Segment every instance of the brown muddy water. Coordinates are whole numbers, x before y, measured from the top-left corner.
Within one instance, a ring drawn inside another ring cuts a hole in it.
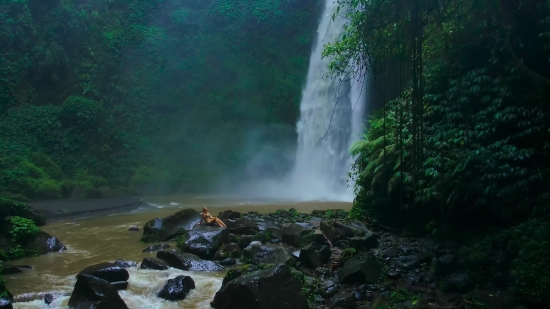
[[[42,227],[43,230],[59,238],[67,246],[67,251],[14,261],[10,264],[32,265],[35,269],[19,274],[5,276],[9,290],[16,296],[16,301],[26,301],[14,303],[14,309],[61,308],[66,309],[70,294],[76,281],[75,276],[82,269],[93,264],[121,259],[139,262],[146,257],[154,257],[156,252],[146,253],[140,251],[148,245],[139,242],[142,232],[131,232],[127,229],[135,225],[141,228],[148,220],[157,217],[163,217],[185,208],[201,209],[207,206],[213,215],[228,209],[242,212],[255,211],[262,213],[274,212],[279,209],[294,208],[300,212],[310,212],[315,209],[351,209],[351,203],[335,202],[300,202],[235,199],[225,199],[221,197],[181,196],[167,196],[163,197],[142,197],[143,201],[150,205],[127,213],[105,214],[99,217],[84,217],[57,222]],[[128,290],[119,292],[129,308],[136,309],[201,308],[211,308],[209,304],[220,287],[225,272],[192,272],[170,269],[165,271],[149,270],[142,270],[138,267],[128,269],[130,276]],[[190,292],[185,300],[175,302],[165,301],[155,296],[168,279],[174,278],[179,275],[189,275],[195,280],[196,288]],[[55,301],[47,307],[42,296],[45,292],[55,295]]]

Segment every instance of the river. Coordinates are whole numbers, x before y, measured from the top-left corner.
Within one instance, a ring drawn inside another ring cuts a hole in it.
[[[127,229],[135,225],[141,228],[148,220],[157,217],[163,217],[185,208],[201,209],[207,206],[213,215],[228,209],[242,212],[255,211],[262,213],[274,212],[279,209],[294,208],[300,212],[310,212],[315,209],[351,209],[351,203],[339,202],[295,202],[276,200],[227,199],[222,197],[194,196],[165,196],[163,197],[142,197],[143,201],[150,205],[127,213],[120,213],[61,221],[46,225],[42,229],[60,239],[67,246],[67,251],[14,261],[10,264],[31,265],[35,268],[22,274],[4,276],[10,291],[16,296],[16,300],[30,300],[15,303],[14,308],[19,309],[52,308],[68,308],[67,303],[75,282],[75,275],[84,268],[97,263],[113,261],[117,259],[131,260],[139,263],[144,257],[154,257],[157,252],[145,253],[141,252],[147,245],[139,241],[142,232],[132,232]],[[130,276],[128,290],[118,292],[131,309],[206,308],[211,308],[209,304],[221,285],[225,272],[189,272],[173,269],[163,271],[129,268]],[[167,280],[182,274],[192,276],[197,287],[189,293],[186,299],[178,302],[163,301],[155,295]],[[45,292],[55,295],[55,301],[47,307],[42,296]]]

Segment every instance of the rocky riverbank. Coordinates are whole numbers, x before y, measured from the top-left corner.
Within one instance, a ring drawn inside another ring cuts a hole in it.
[[[217,309],[236,308],[266,309],[305,308],[462,308],[466,309],[483,308],[524,308],[522,303],[513,297],[513,289],[498,289],[493,286],[480,284],[465,270],[464,264],[472,261],[459,253],[459,248],[452,244],[435,242],[429,239],[405,237],[373,228],[363,223],[347,219],[347,213],[340,210],[314,211],[310,214],[299,213],[293,210],[264,214],[227,211],[218,214],[228,227],[196,226],[201,214],[191,209],[186,209],[164,218],[155,218],[144,224],[142,240],[151,243],[143,252],[157,251],[155,258],[146,257],[140,263],[120,260],[91,266],[79,272],[69,303],[71,308],[93,305],[97,308],[128,308],[116,291],[127,288],[129,275],[125,268],[136,267],[141,269],[164,270],[171,267],[182,270],[226,272],[223,284],[212,300],[211,306]],[[195,286],[192,275],[169,279],[156,294],[161,300],[182,301]],[[53,295],[44,295],[46,303],[51,302]],[[165,242],[175,240],[176,247]]]

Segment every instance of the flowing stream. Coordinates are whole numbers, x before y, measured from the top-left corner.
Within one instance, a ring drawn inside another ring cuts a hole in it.
[[[76,281],[75,275],[84,268],[94,264],[122,259],[139,262],[146,257],[154,257],[157,252],[145,253],[140,251],[149,245],[139,242],[142,232],[132,232],[127,230],[132,226],[142,227],[151,218],[167,216],[183,208],[192,208],[199,211],[206,206],[213,215],[228,209],[244,212],[253,211],[264,213],[284,209],[294,208],[301,212],[310,212],[315,209],[333,209],[338,208],[349,209],[352,204],[337,202],[321,202],[299,203],[264,200],[230,199],[215,197],[168,196],[162,197],[143,198],[153,207],[143,207],[133,212],[74,219],[58,222],[44,226],[43,230],[59,238],[69,250],[15,261],[6,264],[23,265],[32,265],[34,269],[18,274],[5,276],[8,288],[16,297],[15,309],[60,308],[66,309],[70,294]],[[209,304],[220,287],[225,272],[188,272],[175,269],[160,271],[129,268],[130,277],[128,289],[119,293],[130,309],[178,308],[211,308]],[[173,302],[162,300],[155,295],[167,280],[182,274],[189,275],[194,279],[196,286],[183,301]],[[48,306],[44,303],[43,296],[46,292],[55,295],[55,301]]]

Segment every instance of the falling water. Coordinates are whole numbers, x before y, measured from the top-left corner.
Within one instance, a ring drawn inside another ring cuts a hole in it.
[[[291,181],[294,194],[304,199],[353,200],[353,184],[347,183],[350,166],[352,162],[349,153],[349,148],[353,142],[357,140],[363,128],[362,123],[362,118],[365,101],[364,96],[365,84],[352,82],[349,78],[333,78],[329,70],[330,58],[322,58],[322,52],[325,44],[336,41],[344,29],[345,18],[331,18],[337,9],[338,5],[334,0],[326,0],[325,7],[317,33],[317,40],[311,54],[306,86],[303,92],[300,108],[301,114],[297,127],[298,135],[298,147],[294,169],[292,175]]]

